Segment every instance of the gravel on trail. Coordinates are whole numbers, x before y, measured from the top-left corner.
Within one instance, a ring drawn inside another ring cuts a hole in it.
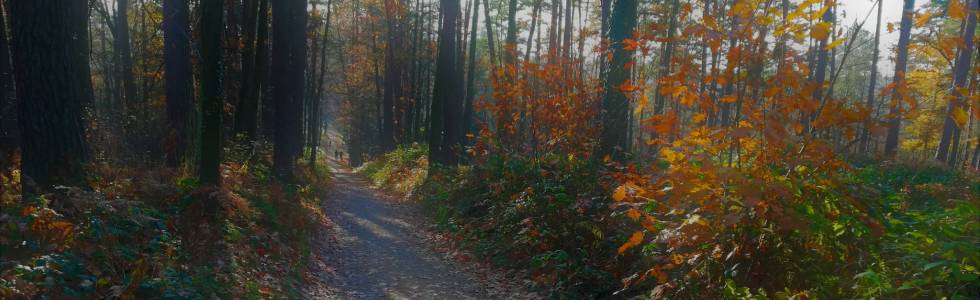
[[[314,299],[536,299],[541,297],[526,290],[528,282],[512,271],[503,271],[469,259],[468,255],[455,251],[445,251],[427,224],[426,219],[417,205],[389,197],[369,187],[368,183],[350,170],[333,161],[331,165],[334,176],[322,208],[329,219],[314,242],[314,255],[303,293],[305,298]]]

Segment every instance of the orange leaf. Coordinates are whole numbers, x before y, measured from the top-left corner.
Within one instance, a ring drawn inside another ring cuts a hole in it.
[[[638,245],[642,242],[644,237],[644,233],[640,231],[636,231],[638,232],[633,233],[629,240],[618,248],[618,254],[622,254],[626,251]]]
[[[613,196],[612,196],[615,201],[623,201],[626,197],[626,185],[619,185],[614,191]]]
[[[821,22],[814,25],[811,30],[811,37],[817,40],[822,40],[826,39],[829,35],[831,28],[831,23],[825,22]]]
[[[963,5],[959,1],[955,0],[950,0],[948,8],[948,15],[953,18],[960,20],[966,20],[966,13]]]

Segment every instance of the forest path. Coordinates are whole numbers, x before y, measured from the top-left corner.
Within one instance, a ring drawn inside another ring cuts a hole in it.
[[[464,265],[436,252],[432,247],[436,245],[426,227],[425,219],[416,205],[392,199],[370,188],[365,180],[335,160],[330,160],[334,176],[330,190],[324,201],[323,208],[332,224],[325,227],[314,244],[314,265],[309,275],[310,285],[304,289],[304,297],[312,299],[523,299],[536,298],[516,288],[519,284],[506,283],[514,279],[501,274],[485,271],[468,263]]]

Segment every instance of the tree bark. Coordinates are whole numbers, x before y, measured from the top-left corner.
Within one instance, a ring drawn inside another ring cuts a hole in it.
[[[83,166],[89,156],[83,119],[82,103],[91,103],[93,98],[88,57],[88,3],[83,1],[70,1],[53,5],[40,1],[20,1],[8,1],[10,6],[13,64],[19,108],[18,120],[21,130],[21,153],[22,191],[25,200],[42,193],[53,190],[56,185],[87,187]]]
[[[242,50],[242,82],[239,101],[235,111],[235,130],[236,134],[242,135],[246,141],[253,141],[256,135],[259,91],[258,76],[256,69],[256,52],[257,46],[256,42],[259,13],[259,0],[245,0],[243,24],[243,32],[244,46]],[[266,2],[269,0],[261,0]]]
[[[877,89],[878,65],[880,50],[879,52],[881,19],[883,4],[883,0],[879,0],[877,4],[877,13],[876,30],[874,38],[873,58],[871,68],[867,95],[866,106],[869,111],[869,115],[862,129],[862,133],[860,139],[859,151],[864,151],[866,154],[869,150],[870,132],[870,128],[872,125],[872,115],[875,104],[875,98]]]
[[[958,143],[955,142],[960,134],[962,124],[958,124],[954,118],[954,114],[961,110],[967,96],[960,92],[967,89],[967,80],[970,76],[972,63],[974,40],[974,35],[976,30],[977,12],[978,0],[967,0],[970,2],[967,17],[961,29],[961,41],[954,67],[953,78],[951,93],[952,99],[948,102],[941,138],[935,156],[937,160],[945,162],[952,167],[956,161]]]
[[[273,167],[274,173],[281,181],[292,182],[295,160],[302,149],[303,137],[302,133],[303,99],[305,90],[306,24],[307,13],[305,0],[273,0],[273,42],[272,53],[273,95],[275,103],[275,120]]]
[[[467,81],[465,90],[466,94],[464,101],[463,116],[462,121],[464,140],[466,135],[472,132],[473,128],[472,116],[473,114],[473,102],[476,93],[475,88],[475,80],[477,76],[476,71],[476,66],[478,59],[477,42],[477,32],[480,0],[474,0],[473,4],[473,17],[470,30],[470,39],[468,59]]]
[[[167,104],[168,140],[166,147],[166,162],[169,167],[178,167],[184,158],[187,147],[189,117],[193,103],[193,74],[191,62],[191,56],[189,24],[189,5],[187,0],[166,0],[163,4],[165,79],[165,92]]]
[[[200,101],[201,121],[199,183],[206,185],[220,185],[220,177],[219,168],[221,160],[221,137],[223,106],[221,79],[221,36],[223,28],[223,7],[220,0],[202,0],[200,4],[201,15],[200,20],[200,51],[201,55],[200,84]]]
[[[624,49],[623,41],[631,37],[636,25],[636,19],[637,9],[635,0],[616,0],[613,7],[607,38],[611,44],[609,48],[613,55],[612,60],[603,76],[604,82],[604,96],[602,102],[602,132],[598,151],[595,156],[596,159],[603,159],[606,155],[617,161],[623,161],[630,147],[628,136],[629,125],[627,121],[629,112],[629,100],[619,87],[630,80],[630,70],[624,67],[632,58],[633,52]]]
[[[456,62],[456,24],[459,18],[459,0],[440,0],[440,12],[442,16],[442,24],[439,31],[438,56],[434,93],[431,105],[429,143],[429,159],[436,164],[453,165],[457,164],[456,148],[458,144],[460,102],[458,104],[459,86]]]
[[[906,86],[906,74],[908,55],[908,48],[910,37],[915,0],[904,0],[903,12],[903,16],[901,20],[899,42],[897,46],[895,73],[893,79],[893,91],[891,95],[892,104],[889,111],[890,117],[884,152],[887,157],[894,157],[897,153],[900,127],[902,118],[901,105],[904,95],[902,91],[903,87]]]

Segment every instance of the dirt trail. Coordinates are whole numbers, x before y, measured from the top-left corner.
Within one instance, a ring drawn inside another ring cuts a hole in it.
[[[451,260],[433,250],[433,243],[417,205],[393,201],[371,189],[365,181],[349,169],[341,167],[333,161],[334,178],[330,193],[324,203],[324,210],[333,224],[325,227],[315,246],[314,266],[310,276],[311,284],[303,291],[306,297],[312,299],[526,299],[537,298],[519,288],[522,283],[497,272],[491,272],[476,266]]]

